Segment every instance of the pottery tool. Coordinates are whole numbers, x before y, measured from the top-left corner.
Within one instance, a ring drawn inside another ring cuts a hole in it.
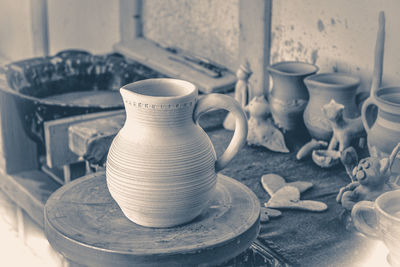
[[[300,194],[312,187],[312,183],[309,182],[299,181],[287,183],[282,177],[276,174],[271,173],[262,176],[261,181],[262,186],[268,193],[271,197],[267,203],[263,203],[265,207],[275,209],[273,208],[284,209],[297,209],[313,211],[319,212],[327,209],[327,205],[323,202],[310,200],[300,200]]]
[[[385,15],[383,11],[382,10],[379,14],[379,25],[378,29],[375,49],[374,60],[374,67],[370,93],[371,97],[374,97],[374,92],[380,87],[382,78],[383,62],[384,58],[384,54],[385,32]]]

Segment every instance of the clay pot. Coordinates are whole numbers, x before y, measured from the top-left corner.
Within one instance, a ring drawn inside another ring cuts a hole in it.
[[[338,103],[344,105],[344,109],[343,113],[346,118],[354,118],[360,116],[360,113],[356,101],[356,91],[360,84],[360,78],[348,74],[340,73],[321,73],[319,74],[311,75],[304,79],[304,82],[307,87],[310,97],[309,101],[304,112],[304,122],[310,134],[314,139],[321,140],[330,140],[333,131],[328,121],[325,117],[322,111],[322,107],[333,99]]]
[[[247,133],[247,120],[239,104],[231,97],[219,94],[211,94],[198,99],[198,89],[192,84],[185,81],[173,79],[150,79],[123,86],[120,90],[124,103],[127,116],[125,124],[113,141],[108,154],[106,169],[107,185],[112,196],[128,219],[140,225],[152,227],[169,227],[185,223],[192,220],[202,212],[213,198],[216,182],[216,173],[227,165],[246,141]],[[216,108],[222,108],[231,112],[236,117],[235,130],[233,137],[226,151],[217,160],[213,146],[208,136],[196,122],[203,113]]]
[[[385,87],[377,90],[363,103],[361,115],[364,127],[367,133],[368,146],[371,156],[383,158],[389,156],[393,149],[400,141],[400,87]],[[392,171],[400,172],[400,161],[398,157],[393,166]],[[378,110],[376,113],[376,106]]]
[[[273,81],[273,86],[269,94],[268,100],[270,101],[272,115],[275,122],[278,126],[286,130],[293,130],[303,125],[302,115],[307,103],[309,96],[303,81],[305,77],[315,73],[318,71],[318,67],[311,64],[300,62],[280,62],[267,67]]]

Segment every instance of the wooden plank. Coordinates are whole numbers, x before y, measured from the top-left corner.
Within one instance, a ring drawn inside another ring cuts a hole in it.
[[[83,162],[79,162],[66,165],[63,166],[63,170],[64,182],[65,184],[77,178],[79,178],[85,175],[86,173],[86,162],[82,161]]]
[[[51,168],[57,166],[61,166],[80,161],[79,156],[74,153],[69,149],[68,142],[68,129],[71,125],[85,121],[111,116],[116,114],[120,114],[126,112],[123,110],[117,110],[113,111],[103,112],[81,115],[50,121],[44,123],[45,142],[46,150],[46,159],[47,165]]]
[[[120,42],[114,45],[114,50],[123,54],[128,57],[141,63],[159,72],[171,77],[186,80],[193,83],[198,86],[199,90],[205,93],[218,92],[222,92],[232,90],[236,81],[235,75],[229,71],[225,71],[222,77],[215,78],[207,74],[207,69],[200,70],[200,65],[195,66],[194,64],[177,55],[166,50],[149,40],[142,38],[137,38],[131,42],[127,43]]]
[[[110,144],[114,137],[122,127],[125,120],[125,113],[118,114],[105,118],[101,118],[85,121],[72,125],[68,128],[69,140],[69,147],[71,151],[81,157],[85,155],[89,151],[93,152],[91,161],[96,162],[106,156],[102,153],[107,153]],[[205,130],[210,130],[221,127],[222,122],[227,112],[224,110],[217,110],[206,113],[202,116],[199,121],[200,126]],[[93,146],[97,146],[97,151]]]
[[[33,47],[33,52],[34,56],[47,56],[49,53],[48,27],[48,22],[47,17],[48,19],[47,8],[47,0],[30,0],[31,16],[32,39]]]
[[[51,178],[39,170],[26,171],[11,175],[4,172],[4,170],[0,170],[0,188],[7,196],[19,206],[26,211],[29,216],[42,227],[44,227],[43,216],[44,205],[51,194],[61,186]]]
[[[141,16],[142,8],[142,0],[119,0],[120,16],[120,37],[122,43],[128,43],[132,41],[137,37],[142,36],[142,20]]]
[[[267,95],[269,80],[266,69],[269,63],[270,53],[270,37],[272,0],[255,0],[253,1],[239,0],[239,23],[240,27],[239,48],[239,64],[244,64],[247,60],[253,73],[249,81],[251,92],[248,92],[251,100],[254,96]]]
[[[37,149],[37,145],[26,134],[23,128],[17,107],[13,96],[7,92],[9,89],[4,80],[0,79],[0,152],[0,168],[7,173],[14,173],[26,170],[34,169],[38,168]]]

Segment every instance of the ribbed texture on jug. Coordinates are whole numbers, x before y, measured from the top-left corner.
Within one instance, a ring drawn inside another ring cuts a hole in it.
[[[154,146],[131,142],[119,134],[114,140],[108,155],[106,172],[108,188],[111,194],[128,218],[138,224],[154,227],[167,227],[184,223],[191,220],[201,213],[213,196],[216,183],[215,162],[215,153],[210,141],[197,135],[191,142],[184,142],[179,144],[172,142],[158,146]]]

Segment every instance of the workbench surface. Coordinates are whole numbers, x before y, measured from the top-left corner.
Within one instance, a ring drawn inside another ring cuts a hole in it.
[[[313,183],[313,187],[302,194],[301,199],[311,199],[324,202],[329,206],[327,211],[319,213],[291,210],[284,210],[281,217],[272,219],[268,222],[262,223],[257,242],[274,253],[285,262],[291,265],[312,266],[326,265],[343,266],[350,266],[363,260],[376,247],[376,242],[371,241],[351,230],[346,230],[342,207],[334,200],[340,188],[348,183],[349,179],[343,167],[339,166],[328,169],[322,169],[314,164],[310,158],[300,161],[295,160],[296,151],[300,147],[294,141],[293,145],[289,140],[290,153],[280,153],[272,152],[264,148],[245,146],[225,169],[221,173],[237,180],[248,186],[257,196],[261,205],[270,198],[261,186],[260,179],[263,174],[275,173],[285,178],[287,182],[298,181],[308,181]],[[3,191],[39,223],[43,226],[43,208],[46,200],[59,186],[44,174],[33,170],[31,177],[28,172],[16,175],[9,175],[3,174],[0,184]],[[221,154],[226,147],[233,133],[221,128],[218,116],[211,119],[212,123],[207,123],[206,129],[215,147],[217,154]],[[383,264],[385,259],[383,254]]]

